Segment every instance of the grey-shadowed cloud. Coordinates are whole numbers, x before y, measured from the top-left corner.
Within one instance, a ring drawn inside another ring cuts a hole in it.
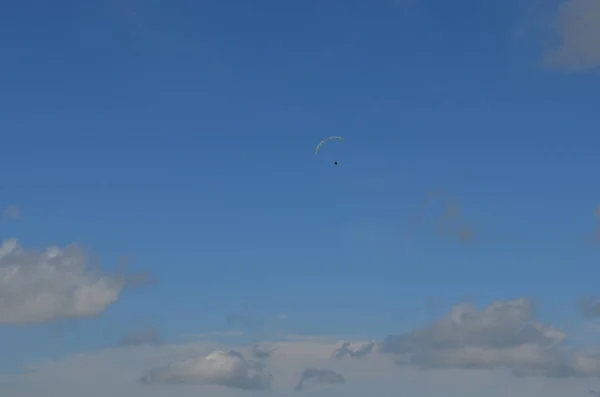
[[[592,297],[585,297],[579,300],[578,304],[580,311],[585,318],[589,319],[596,318],[600,317],[600,299]]]
[[[532,302],[528,298],[509,301],[496,301],[482,311],[469,303],[460,304],[454,307],[451,313],[428,326],[406,334],[389,336],[382,342],[381,351],[401,356],[400,362],[424,368],[459,368],[480,369],[509,368],[514,375],[521,376],[537,375],[549,377],[600,377],[600,356],[572,349],[562,345],[566,334],[537,320]]]
[[[582,349],[586,341],[593,343],[584,350],[575,350],[563,344],[565,334],[536,320],[534,305],[526,299],[496,302],[482,310],[467,304],[459,304],[447,315],[430,325],[374,344],[373,350],[357,359],[334,359],[332,353],[347,343],[334,336],[290,336],[268,342],[276,349],[268,359],[260,363],[245,358],[251,355],[252,344],[246,347],[202,339],[192,343],[105,349],[51,360],[42,360],[28,364],[24,373],[4,376],[5,384],[0,386],[0,395],[8,397],[25,397],[41,395],[49,397],[79,397],[83,391],[90,396],[124,395],[132,397],[152,396],[187,397],[199,395],[217,395],[228,397],[269,389],[268,395],[291,396],[299,382],[308,392],[331,396],[391,396],[506,397],[558,397],[582,395],[595,388],[600,364],[592,349],[598,338],[577,339]],[[345,347],[350,350],[359,351],[371,342],[354,341]],[[346,379],[352,387],[339,387],[336,374]],[[406,365],[393,365],[396,360],[404,361]]]
[[[145,385],[168,384],[187,383],[210,384],[245,390],[261,390],[270,388],[272,376],[261,364],[246,359],[242,353],[234,350],[227,351],[217,350],[207,355],[179,361],[173,362],[163,367],[156,367],[152,369],[139,380]]]
[[[374,340],[367,342],[360,342],[356,343],[348,342],[342,342],[339,347],[334,350],[331,357],[339,359],[344,357],[357,358],[363,357],[370,353],[374,350],[375,344]]]
[[[260,359],[264,359],[269,358],[276,349],[275,347],[266,345],[264,344],[256,344],[252,346],[251,353],[254,358]]]
[[[50,321],[62,318],[88,317],[100,314],[109,306],[117,301],[127,281],[124,277],[113,277],[93,272],[88,268],[86,253],[74,243],[63,249],[56,247],[49,247],[42,251],[26,250],[14,239],[8,239],[0,247],[0,323],[34,323]]]
[[[103,274],[98,269],[94,272],[88,267],[88,257],[81,247],[75,244],[70,245],[63,249],[53,246],[40,251],[24,249],[16,239],[7,239],[0,247],[0,323],[35,323],[51,321],[56,319],[86,317],[98,315],[118,300],[128,281],[126,276],[111,276]]]
[[[314,381],[319,383],[336,384],[342,384],[346,382],[344,377],[338,373],[334,371],[330,370],[323,370],[312,368],[306,368],[301,374],[299,382],[295,388],[296,391],[300,391],[303,389],[305,381]]]
[[[164,343],[157,329],[151,328],[146,330],[133,332],[125,336],[119,341],[118,346],[124,347],[128,347],[146,345],[152,345],[156,346],[161,345]]]
[[[555,27],[558,38],[558,45],[545,56],[545,61],[550,67],[574,71],[580,71],[600,67],[600,0],[566,0],[560,4],[556,13]]]

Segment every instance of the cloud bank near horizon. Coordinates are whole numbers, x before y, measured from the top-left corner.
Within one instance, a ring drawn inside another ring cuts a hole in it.
[[[404,334],[390,335],[379,342],[348,340],[333,342],[324,338],[292,338],[282,341],[269,341],[269,355],[255,356],[256,345],[225,345],[207,340],[181,344],[132,343],[127,349],[111,348],[91,353],[76,355],[53,361],[39,361],[28,366],[24,374],[8,376],[2,394],[10,397],[36,395],[69,397],[84,394],[91,396],[188,396],[206,393],[213,395],[236,395],[256,391],[269,395],[282,396],[298,393],[328,396],[362,396],[366,394],[424,396],[508,396],[521,397],[578,395],[600,385],[600,354],[591,347],[577,349],[567,346],[567,334],[537,319],[534,305],[527,298],[494,302],[482,309],[468,303],[457,304],[449,313],[428,325]]]

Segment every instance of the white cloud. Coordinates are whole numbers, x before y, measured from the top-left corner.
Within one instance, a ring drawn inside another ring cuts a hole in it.
[[[63,249],[51,246],[43,251],[28,251],[22,248],[16,239],[8,239],[0,247],[0,323],[38,323],[63,318],[86,317],[100,314],[110,305],[117,301],[126,283],[125,278],[93,274],[87,267],[87,258],[82,249],[76,245],[70,245]]]
[[[227,396],[243,395],[256,390],[262,395],[283,396],[294,395],[294,388],[310,378],[310,386],[302,388],[302,393],[314,396],[362,396],[366,395],[424,397],[441,395],[451,397],[558,397],[582,395],[600,385],[600,359],[589,351],[574,350],[564,345],[566,334],[536,320],[534,306],[526,298],[512,301],[498,301],[481,310],[469,304],[459,304],[447,315],[430,325],[404,335],[392,335],[379,344],[368,342],[336,342],[330,338],[308,337],[268,342],[272,352],[259,363],[250,360],[254,346],[227,346],[204,340],[193,343],[111,349],[69,357],[56,361],[42,361],[29,366],[25,374],[5,377],[5,384],[0,386],[0,394],[7,397],[45,396],[49,397],[102,396],[128,396],[185,397],[194,395]],[[359,359],[335,359],[335,353],[341,348],[361,353]],[[397,365],[397,360],[404,361],[404,365]]]
[[[548,54],[546,60],[551,66],[571,70],[582,70],[600,67],[600,0],[567,0],[559,7],[557,15],[557,26],[560,43],[555,49]]]
[[[153,368],[141,378],[142,384],[151,385],[165,383],[199,383],[212,384],[247,390],[256,389],[260,390],[270,388],[272,375],[259,364],[246,359],[243,354],[234,350],[227,351],[217,350],[203,357],[197,357],[185,360],[173,362],[166,366]]]
[[[220,396],[242,396],[253,391],[234,387],[230,382],[243,385],[250,379],[256,379],[258,385],[264,386],[269,372],[273,376],[269,389],[262,389],[259,395],[290,396],[295,394],[294,389],[302,379],[304,369],[317,369],[325,374],[338,374],[347,384],[329,384],[313,380],[301,393],[313,396],[351,396],[362,397],[366,395],[424,397],[436,396],[461,397],[559,397],[580,395],[597,386],[592,382],[574,378],[561,379],[544,377],[516,378],[503,370],[483,370],[457,369],[424,370],[411,366],[396,366],[392,355],[373,353],[358,360],[332,360],[330,356],[337,344],[301,341],[291,342],[273,342],[277,349],[267,361],[264,369],[240,357],[249,355],[248,348],[232,347],[237,351],[232,353],[222,346],[209,343],[135,347],[128,349],[112,349],[69,357],[58,361],[45,361],[29,366],[25,374],[9,377],[6,384],[0,386],[0,395],[7,397],[78,397],[83,395],[91,397],[121,396],[132,397],[184,397],[201,395]],[[139,382],[140,377],[151,373],[155,367],[150,386]],[[322,380],[335,382],[335,375]]]
[[[385,338],[380,351],[399,355],[402,362],[426,369],[437,368],[507,368],[515,375],[521,376],[538,375],[549,377],[593,377],[600,378],[600,357],[593,354],[575,350],[563,346],[566,334],[535,319],[533,305],[527,298],[510,301],[496,301],[482,311],[468,303],[455,306],[451,313],[428,327],[402,335],[392,335]]]

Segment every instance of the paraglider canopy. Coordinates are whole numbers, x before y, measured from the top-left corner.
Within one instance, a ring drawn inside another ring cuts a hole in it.
[[[315,153],[315,155],[319,152],[325,143],[330,140],[337,140],[344,141],[344,138],[340,136],[331,136],[322,140],[317,146],[314,153]]]
[[[344,138],[340,136],[331,136],[322,140],[317,146],[314,153],[316,154],[314,155],[318,154],[321,149],[325,144],[327,141],[331,140],[335,140],[344,141]],[[338,166],[338,162],[337,160],[333,160],[335,161],[333,162],[335,166]]]

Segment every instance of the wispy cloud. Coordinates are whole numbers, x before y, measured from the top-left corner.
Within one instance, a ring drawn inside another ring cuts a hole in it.
[[[583,316],[588,319],[596,318],[600,318],[600,299],[592,297],[585,297],[579,300],[579,308]]]
[[[8,207],[3,211],[2,215],[2,219],[17,219],[21,216],[21,211],[20,207],[16,205],[13,205]]]
[[[244,334],[252,338],[257,342],[266,338],[271,338],[278,333],[278,329],[283,321],[285,321],[289,318],[289,314],[282,313],[277,315],[264,318],[253,315],[247,309],[242,313],[231,313],[226,316],[225,321],[228,327],[243,331]]]
[[[239,337],[243,336],[245,332],[234,330],[222,330],[220,331],[214,331],[203,333],[188,334],[184,334],[183,337],[187,339],[206,339],[218,336]]]
[[[596,223],[594,234],[590,240],[587,241],[589,241],[593,244],[595,244],[600,243],[600,206],[597,206],[594,212]]]
[[[145,345],[162,345],[163,341],[157,329],[153,328],[148,329],[148,330],[132,332],[124,337],[119,341],[118,345],[122,347],[127,347]]]
[[[409,234],[413,235],[423,230],[427,232],[433,231],[441,236],[449,237],[459,242],[465,243],[473,240],[475,236],[473,226],[466,219],[460,201],[448,194],[440,191],[432,191],[426,194],[418,209],[412,215],[409,226]]]
[[[574,71],[578,71],[600,67],[600,2],[596,0],[567,0],[560,5],[556,14],[556,28],[559,44],[546,55],[545,62],[552,67]]]

